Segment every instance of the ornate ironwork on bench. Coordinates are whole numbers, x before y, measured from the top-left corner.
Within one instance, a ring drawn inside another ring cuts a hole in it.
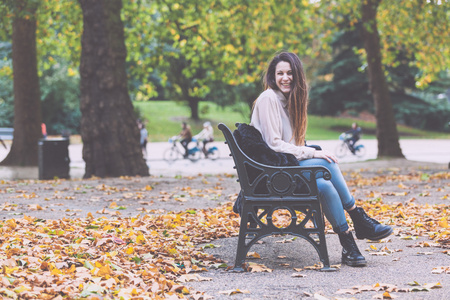
[[[243,152],[229,128],[222,123],[217,126],[223,133],[234,160],[241,188],[241,204],[239,213],[241,218],[236,257],[234,271],[243,271],[243,265],[249,250],[258,240],[271,235],[283,235],[290,234],[307,240],[316,250],[323,264],[322,271],[335,271],[330,266],[324,231],[324,219],[322,209],[318,197],[318,191],[316,181],[316,174],[322,172],[324,179],[331,180],[331,174],[327,168],[320,166],[310,166],[306,167],[294,166],[272,166],[259,163],[252,159]],[[284,227],[274,223],[274,213],[278,210],[287,210],[290,215],[290,223]]]

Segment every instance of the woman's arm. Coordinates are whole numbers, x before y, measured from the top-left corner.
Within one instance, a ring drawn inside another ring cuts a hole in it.
[[[268,95],[263,94],[257,101],[253,112],[251,124],[260,131],[265,141],[274,151],[293,154],[298,160],[313,158],[316,151],[314,148],[303,146],[297,146],[287,142],[282,139],[283,126],[290,126],[289,120],[284,120],[284,124],[283,122],[281,109],[283,109],[276,98],[273,98]]]

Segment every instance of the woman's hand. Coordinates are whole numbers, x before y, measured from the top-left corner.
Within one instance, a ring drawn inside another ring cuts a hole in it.
[[[319,158],[324,159],[331,163],[332,161],[336,163],[338,163],[338,161],[336,157],[330,152],[325,150],[316,150],[314,154],[313,158]]]

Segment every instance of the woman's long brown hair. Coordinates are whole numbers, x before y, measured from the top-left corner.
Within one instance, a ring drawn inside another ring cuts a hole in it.
[[[279,90],[279,89],[276,83],[275,74],[277,64],[282,61],[289,63],[291,67],[293,78],[291,85],[291,92],[288,101],[288,111],[293,133],[293,138],[296,145],[304,145],[307,126],[307,117],[308,91],[305,73],[304,74],[303,66],[299,58],[296,54],[289,52],[281,52],[274,57],[269,64],[264,76],[263,83],[264,81],[264,90],[270,88],[274,90]]]

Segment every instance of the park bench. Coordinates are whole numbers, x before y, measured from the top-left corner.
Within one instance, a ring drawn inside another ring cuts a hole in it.
[[[14,130],[13,128],[1,127],[0,128],[0,139],[5,140],[12,140],[13,138],[13,134]]]
[[[244,271],[243,266],[249,249],[259,240],[267,236],[288,234],[303,238],[315,248],[323,265],[322,271],[335,271],[330,266],[325,237],[323,212],[318,197],[318,191],[316,181],[316,173],[323,172],[325,180],[331,180],[331,175],[329,170],[321,166],[302,167],[298,166],[270,166],[255,161],[245,154],[239,146],[235,137],[227,126],[219,123],[218,128],[222,131],[228,145],[235,164],[241,189],[242,201],[239,212],[241,219],[234,271]],[[290,215],[290,225],[277,227],[281,224],[274,224],[274,213],[278,210],[288,211]]]

